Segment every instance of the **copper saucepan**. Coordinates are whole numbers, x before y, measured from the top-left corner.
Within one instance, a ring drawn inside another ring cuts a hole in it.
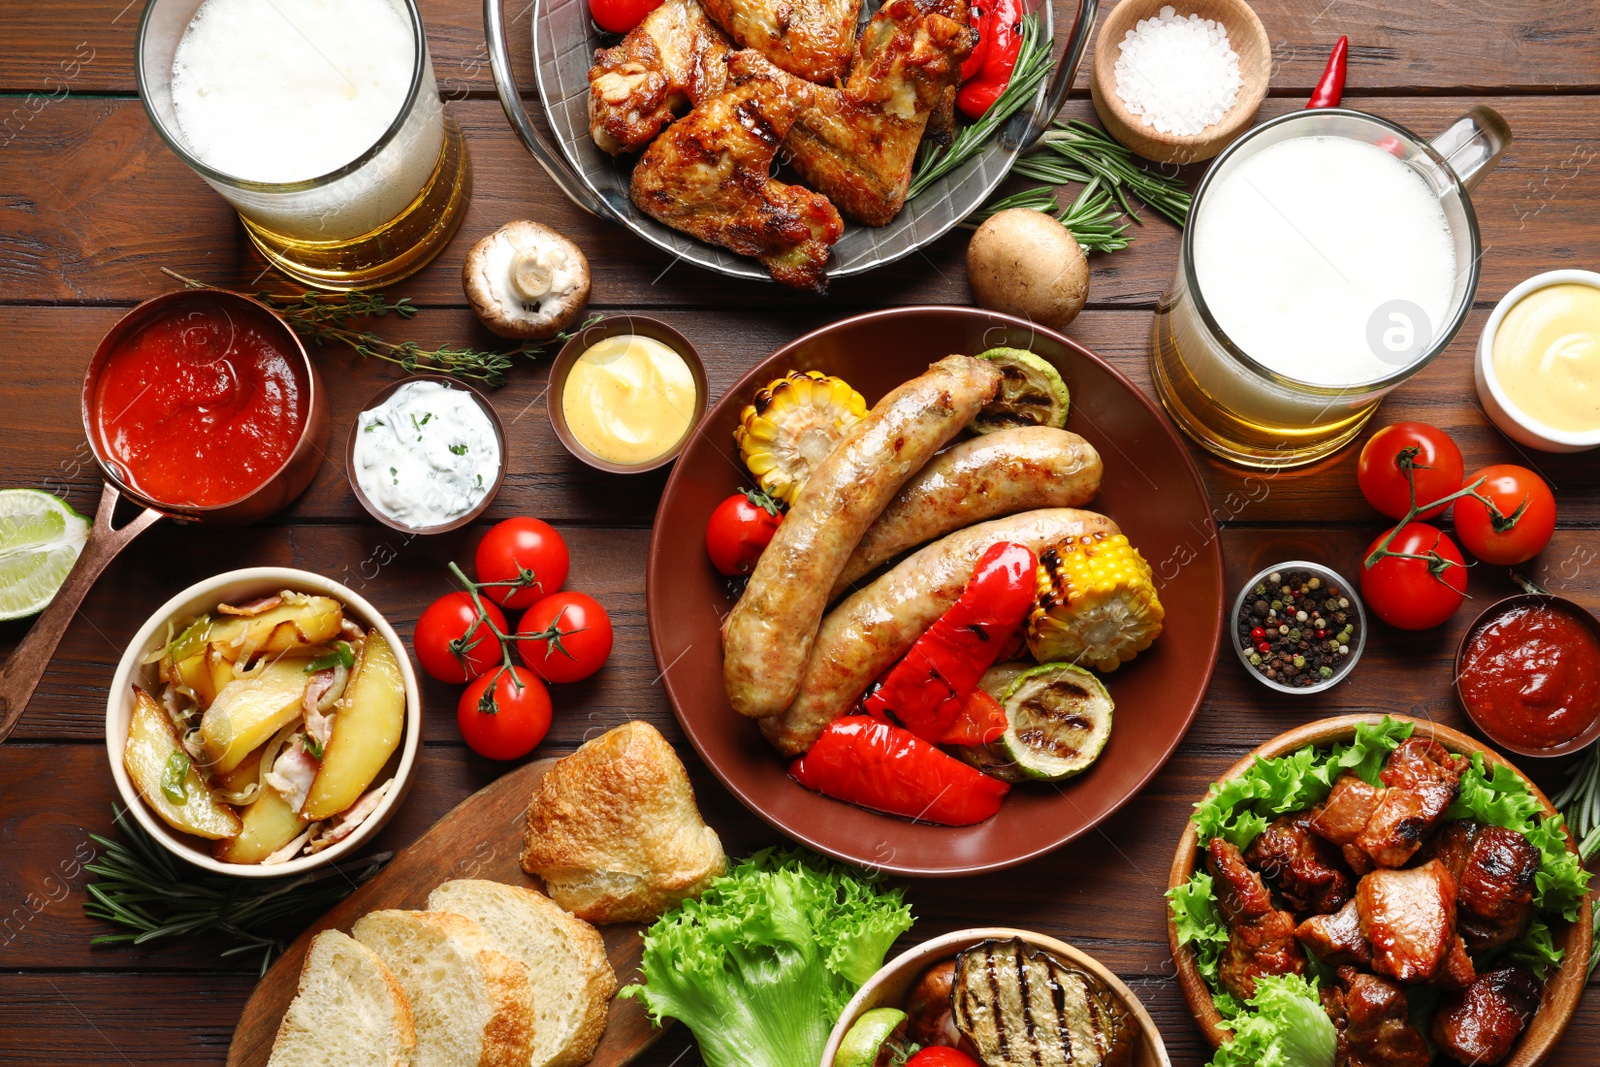
[[[116,323],[102,339],[86,372],[82,397],[82,417],[89,446],[106,479],[90,534],[78,559],[59,591],[0,670],[0,742],[8,737],[26,707],[64,633],[95,580],[128,543],[162,517],[219,528],[252,524],[282,509],[304,491],[321,463],[328,430],[327,403],[317,371],[300,341],[282,317],[258,300],[222,290],[198,289],[171,292],[141,303]],[[260,487],[229,503],[204,507],[171,504],[149,498],[134,489],[118,463],[105,454],[94,425],[94,399],[100,372],[112,352],[130,335],[151,322],[173,315],[190,303],[261,312],[279,327],[282,349],[298,361],[308,393],[306,420],[296,446],[282,466]],[[117,502],[124,496],[144,510],[119,529],[112,525]]]

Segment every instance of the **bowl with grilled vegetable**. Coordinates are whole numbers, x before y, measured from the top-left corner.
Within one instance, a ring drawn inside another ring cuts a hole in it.
[[[1115,974],[1088,955],[1056,939],[1024,930],[995,927],[959,930],[925,942],[887,963],[860,988],[839,1017],[822,1057],[821,1067],[873,1067],[877,1064],[915,1062],[921,1052],[929,1063],[982,1067],[1050,1063],[1073,1067],[1167,1067],[1171,1064],[1156,1026],[1139,999]],[[942,1049],[937,1057],[922,1050]]]
[[[111,770],[124,803],[147,832],[178,858],[207,870],[245,877],[281,877],[325,866],[358,848],[387,822],[408,789],[421,736],[421,704],[417,680],[400,637],[369,602],[339,583],[308,571],[263,567],[230,571],[193,585],[166,602],[140,627],[119,663],[107,698],[106,740]]]

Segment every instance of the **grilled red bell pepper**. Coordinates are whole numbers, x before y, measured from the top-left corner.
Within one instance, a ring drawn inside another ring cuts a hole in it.
[[[984,50],[980,68],[961,88],[957,96],[957,107],[968,119],[977,120],[984,115],[1008,86],[1022,46],[1022,20],[1026,12],[1022,0],[986,0],[987,8],[984,20],[979,27],[980,47]]]
[[[1334,46],[1324,71],[1306,105],[1307,109],[1328,108],[1340,106],[1346,81],[1348,46],[1348,36],[1341,36]]]
[[[980,72],[988,49],[988,44],[991,32],[988,25],[992,12],[989,0],[974,0],[969,7],[969,24],[977,33],[977,39],[968,56],[961,65],[961,79],[963,83],[970,80]]]
[[[940,742],[961,713],[964,703],[1017,629],[1030,608],[1036,592],[1037,558],[1027,546],[1001,541],[991,546],[980,558],[960,597],[912,646],[903,659],[885,675],[880,686],[863,700],[863,709],[872,717],[898,724],[925,741]]]
[[[865,716],[847,716],[831,722],[808,752],[790,764],[790,774],[802,785],[817,792],[870,809],[915,820],[953,826],[973,825],[994,815],[1011,786],[991,778],[906,731]]]
[[[1003,704],[981,689],[974,689],[968,696],[955,720],[938,740],[940,744],[970,746],[985,745],[997,742],[1004,733],[1008,724]]]

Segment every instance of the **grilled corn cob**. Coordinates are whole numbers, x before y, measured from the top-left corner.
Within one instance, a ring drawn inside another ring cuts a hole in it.
[[[868,412],[863,397],[841,379],[815,371],[793,371],[758,391],[752,403],[744,407],[735,437],[742,459],[764,492],[791,505],[808,476]]]
[[[1030,613],[1027,638],[1031,654],[1041,662],[1063,661],[1110,672],[1149,646],[1163,629],[1164,610],[1157,597],[1150,566],[1121,533],[1109,537],[1094,535],[1068,541],[1040,553],[1037,601]]]

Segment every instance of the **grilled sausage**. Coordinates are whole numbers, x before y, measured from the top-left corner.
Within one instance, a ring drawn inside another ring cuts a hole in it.
[[[1056,507],[1080,507],[1096,497],[1104,468],[1096,450],[1076,433],[1044,426],[1023,426],[993,432],[957,444],[935,457],[902,488],[862,537],[830,595],[835,598],[882,563],[904,551],[972,523],[1029,510]]]
[[[911,555],[872,584],[845,599],[822,623],[795,700],[782,714],[761,720],[762,733],[782,752],[792,755],[806,751],[830,722],[849,711],[874,679],[905,654],[918,637],[958,599],[984,550],[998,541],[1022,543],[1037,553],[1068,538],[1101,533],[1108,537],[1121,531],[1108,517],[1075,509],[1043,509],[994,520],[957,531]]]
[[[778,714],[793,701],[828,601],[828,593],[864,532],[904,484],[993,397],[1002,375],[991,362],[954,354],[885,395],[808,477],[785,519],[762,554],[743,595],[723,627],[725,689],[731,706],[743,716],[762,718]]]

